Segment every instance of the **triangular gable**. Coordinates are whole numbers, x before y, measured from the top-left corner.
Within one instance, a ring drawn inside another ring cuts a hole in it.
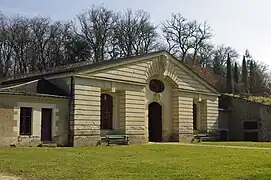
[[[79,72],[78,71],[78,75],[88,76],[93,78],[102,79],[124,81],[132,83],[146,84],[148,79],[153,75],[158,74],[162,74],[169,77],[178,84],[178,88],[181,89],[193,91],[210,93],[215,94],[219,94],[214,87],[213,87],[206,81],[182,63],[177,59],[170,54],[165,51],[161,52],[155,53],[149,56],[148,55],[143,57],[135,58],[133,60],[129,60],[116,63],[115,64],[111,63],[102,67],[92,69]]]
[[[191,69],[187,66],[178,60],[178,59],[171,55],[172,54],[166,53],[170,56],[171,62],[175,65],[176,69],[176,72],[178,72],[178,77],[182,83],[187,84],[191,84],[191,85],[194,89],[197,88],[204,88],[201,90],[206,90],[219,95],[220,94],[216,89],[215,87],[214,87],[208,82]],[[192,79],[193,83],[194,84],[189,83]]]

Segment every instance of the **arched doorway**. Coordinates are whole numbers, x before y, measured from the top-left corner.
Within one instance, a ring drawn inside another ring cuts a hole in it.
[[[149,137],[149,141],[152,142],[161,142],[162,140],[162,107],[159,103],[155,102],[149,104],[148,109],[148,123]]]

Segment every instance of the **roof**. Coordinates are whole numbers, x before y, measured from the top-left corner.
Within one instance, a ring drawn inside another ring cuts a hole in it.
[[[223,97],[229,97],[241,100],[245,100],[249,102],[260,104],[264,105],[269,106],[271,105],[271,97],[257,96],[243,96],[231,94],[223,94]]]
[[[153,52],[146,54],[142,55],[125,57],[126,58],[111,59],[100,62],[92,63],[94,62],[87,61],[69,64],[67,65],[59,66],[51,70],[46,71],[42,72],[37,72],[20,75],[11,77],[9,77],[1,81],[1,85],[18,83],[17,82],[19,81],[20,83],[23,82],[49,76],[54,75],[67,73],[79,71],[92,68],[96,68],[108,65],[126,61],[132,61],[137,59],[146,57],[161,53],[162,52],[167,52],[165,51],[155,51],[157,52]]]
[[[16,95],[29,96],[42,97],[53,98],[64,99],[68,99],[68,97],[66,96],[53,95],[47,94],[38,93],[26,92],[18,92],[4,91],[0,91],[0,94],[11,95]]]
[[[166,51],[155,51],[157,52],[153,52],[143,55],[126,57],[124,58],[113,59],[107,60],[100,62],[95,63],[91,62],[82,62],[61,66],[45,72],[37,72],[19,76],[10,77],[6,79],[1,81],[0,87],[4,87],[11,84],[23,83],[46,77],[50,77],[52,76],[59,75],[76,72],[86,70],[94,69],[103,67],[109,65],[117,65],[124,62],[127,63],[134,61],[138,59],[145,59],[152,56],[161,55],[167,55],[169,56],[177,62],[182,65],[189,70],[196,76],[204,82],[210,87],[218,94],[219,94],[217,90],[214,86],[188,66],[180,61],[174,56],[168,52]]]
[[[220,92],[223,92],[225,90],[226,82],[226,78],[218,74],[214,73],[212,69],[211,68],[203,67],[202,67],[198,65],[190,65],[189,67],[195,71],[193,72],[195,72],[200,76],[206,81],[208,82]]]
[[[47,97],[68,98],[69,96],[69,94],[51,82],[45,79],[36,79],[38,80],[33,80],[25,83],[21,83],[13,84],[8,86],[2,87],[0,87],[0,95],[1,93],[4,94],[23,95],[32,96]]]

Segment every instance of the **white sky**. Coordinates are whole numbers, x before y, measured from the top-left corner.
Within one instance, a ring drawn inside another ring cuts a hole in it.
[[[202,22],[206,20],[211,26],[215,35],[212,41],[216,44],[223,44],[231,46],[238,50],[240,54],[244,53],[245,49],[249,49],[254,58],[259,61],[262,61],[271,66],[271,61],[269,58],[269,54],[271,38],[271,0],[105,0],[101,1],[97,0],[0,0],[0,9],[4,14],[11,15],[19,13],[30,17],[35,15],[48,16],[55,20],[72,20],[79,13],[93,4],[98,5],[103,5],[108,8],[115,10],[125,10],[129,8],[136,10],[142,9],[148,11],[151,15],[152,19],[155,24],[159,24],[160,22],[170,18],[171,13],[181,12],[186,19],[195,20]]]

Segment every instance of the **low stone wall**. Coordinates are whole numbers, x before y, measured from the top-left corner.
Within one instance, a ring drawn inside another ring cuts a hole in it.
[[[264,104],[259,103],[250,101],[240,98],[228,96],[223,95],[220,100],[221,102],[221,106],[227,111],[220,112],[219,123],[221,129],[228,129],[229,140],[234,141],[244,141],[244,132],[258,132],[258,141],[271,141],[271,111],[269,106]],[[244,121],[248,122],[257,121],[259,124],[259,128],[254,130],[245,130],[243,126]]]

